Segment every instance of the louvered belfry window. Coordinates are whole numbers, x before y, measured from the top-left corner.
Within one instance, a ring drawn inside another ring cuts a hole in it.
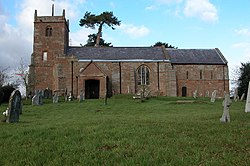
[[[47,25],[46,30],[45,36],[49,36],[47,37],[52,36],[52,27],[50,26],[48,26]]]

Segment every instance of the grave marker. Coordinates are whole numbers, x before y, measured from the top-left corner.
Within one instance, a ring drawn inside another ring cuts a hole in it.
[[[9,105],[7,109],[5,114],[6,118],[6,122],[8,123],[12,123],[20,121],[19,120],[19,116],[21,112],[22,114],[22,105],[21,94],[19,90],[14,90],[11,94],[9,101]]]
[[[226,93],[225,98],[222,103],[223,109],[223,114],[221,118],[220,119],[221,122],[230,122],[229,108],[231,104],[231,102],[229,94],[227,94]]]
[[[246,102],[245,108],[245,112],[250,112],[250,83],[249,81],[248,90]]]
[[[217,90],[214,90],[212,93],[211,98],[211,102],[215,102],[215,101]]]

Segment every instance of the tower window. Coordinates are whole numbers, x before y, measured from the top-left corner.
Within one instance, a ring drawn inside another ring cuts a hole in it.
[[[48,56],[47,58],[47,52],[43,52],[43,58],[42,56],[43,60],[43,61],[47,61]]]
[[[52,36],[52,27],[48,26],[46,29],[45,37],[46,36]]]
[[[138,85],[149,85],[149,68],[145,65],[141,65],[137,70],[138,78],[137,76],[138,81]]]
[[[186,79],[189,79],[189,74],[187,70],[186,73]]]

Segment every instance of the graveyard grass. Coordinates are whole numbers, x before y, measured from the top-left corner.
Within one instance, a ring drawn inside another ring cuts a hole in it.
[[[176,100],[195,100],[191,98],[159,97],[151,98],[142,103],[132,99],[132,96],[126,95],[121,95],[108,99],[108,105],[104,105],[104,100],[87,100],[81,103],[76,101],[63,103],[53,104],[47,100],[43,106],[33,106],[25,102],[23,108],[23,115],[20,115],[20,122],[11,124],[0,122],[0,165],[246,165],[250,163],[250,114],[244,112],[245,102],[233,102],[230,108],[231,123],[221,123],[219,120],[222,115],[222,100],[217,100],[212,104],[208,98],[196,98],[194,103],[177,103]],[[2,112],[6,109],[7,104],[0,106],[0,111]]]

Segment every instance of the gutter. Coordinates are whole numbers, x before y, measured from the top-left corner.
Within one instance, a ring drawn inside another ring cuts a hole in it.
[[[112,60],[106,59],[108,60],[102,59],[93,59],[85,60],[81,59],[77,61],[80,62],[170,62],[170,60],[163,60],[165,59],[161,60],[157,60],[143,59],[135,59],[119,60]]]

